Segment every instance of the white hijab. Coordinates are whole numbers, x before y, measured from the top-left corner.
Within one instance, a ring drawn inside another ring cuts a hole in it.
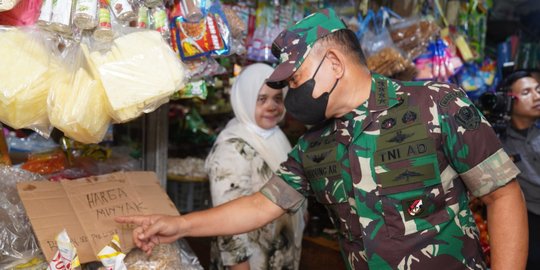
[[[235,117],[228,122],[224,130],[221,131],[215,143],[219,143],[234,138],[240,138],[244,140],[257,151],[272,170],[276,171],[281,163],[286,160],[288,152],[291,150],[291,146],[285,135],[278,126],[270,129],[263,129],[256,124],[255,117],[255,111],[257,99],[260,91],[266,80],[273,72],[273,68],[265,64],[260,63],[256,63],[246,67],[236,79],[232,87],[230,98]]]

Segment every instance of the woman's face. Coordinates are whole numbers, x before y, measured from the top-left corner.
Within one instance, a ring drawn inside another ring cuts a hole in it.
[[[256,104],[255,113],[255,118],[256,124],[260,127],[264,129],[269,129],[275,127],[281,119],[281,117],[284,111],[283,96],[283,91],[270,88],[265,83],[259,92]]]

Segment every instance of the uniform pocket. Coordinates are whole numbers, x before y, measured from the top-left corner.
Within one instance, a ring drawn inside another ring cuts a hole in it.
[[[427,181],[409,185],[401,186],[399,193],[395,189],[390,191],[382,189],[380,190],[382,205],[386,227],[390,237],[397,238],[423,231],[445,222],[450,219],[449,215],[446,209],[446,203],[444,190],[440,182]]]
[[[310,180],[310,183],[317,201],[325,206],[328,211],[330,219],[336,228],[343,237],[351,241],[360,239],[362,234],[358,215],[355,214],[355,210],[351,208],[348,199],[349,197],[345,191],[342,179],[336,180],[318,179],[316,180]]]

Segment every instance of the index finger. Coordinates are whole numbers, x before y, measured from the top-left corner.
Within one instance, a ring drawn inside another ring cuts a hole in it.
[[[148,223],[149,216],[118,216],[116,217],[114,217],[115,222],[125,224],[134,224],[140,226],[142,226]]]

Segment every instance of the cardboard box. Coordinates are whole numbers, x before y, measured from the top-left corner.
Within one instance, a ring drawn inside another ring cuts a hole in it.
[[[154,172],[121,172],[111,174],[74,180],[64,180],[60,182],[39,181],[19,183],[17,189],[45,257],[49,262],[57,250],[55,237],[65,228],[72,242],[77,249],[80,261],[84,263],[98,260],[96,256],[101,249],[111,241],[113,233],[119,235],[122,247],[125,253],[134,247],[132,240],[132,226],[118,224],[113,220],[114,216],[145,214],[160,214],[179,215],[177,209],[160,185]]]

